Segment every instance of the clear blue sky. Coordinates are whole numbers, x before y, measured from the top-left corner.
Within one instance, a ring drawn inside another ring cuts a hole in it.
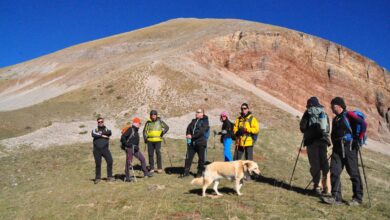
[[[154,1],[142,0],[138,1],[102,0],[89,1],[77,0],[0,0],[0,68],[28,60],[80,43],[156,24],[173,18],[184,17],[207,18],[235,18],[261,22],[290,28],[330,40],[345,46],[375,61],[390,71],[390,0],[350,0],[346,1],[340,0],[269,0],[265,1],[257,0],[196,0],[190,1],[168,0]]]

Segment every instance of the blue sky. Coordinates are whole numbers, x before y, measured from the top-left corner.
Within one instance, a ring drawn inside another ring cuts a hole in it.
[[[113,0],[109,1],[57,0],[0,0],[0,68],[32,59],[73,45],[92,40],[145,27],[178,17],[213,18],[233,18],[249,20],[281,26],[297,30],[333,41],[349,48],[375,61],[389,70],[390,66],[390,0],[373,0],[369,1],[357,0],[296,0],[292,1],[274,0],[261,1],[249,0],[205,0],[183,1],[175,0],[147,1],[127,1]]]

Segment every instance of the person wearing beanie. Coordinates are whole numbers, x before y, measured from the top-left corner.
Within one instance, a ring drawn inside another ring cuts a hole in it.
[[[341,174],[344,167],[345,167],[352,183],[352,189],[353,193],[352,200],[347,204],[351,206],[356,206],[361,204],[363,199],[363,189],[361,177],[358,166],[358,152],[360,147],[364,141],[365,132],[366,132],[367,125],[363,118],[362,118],[352,111],[348,111],[344,100],[340,97],[336,97],[331,100],[331,104],[332,110],[335,115],[332,122],[331,138],[333,146],[333,152],[331,156],[330,173],[331,171],[332,197],[324,197],[323,202],[334,205],[342,204],[341,183]],[[359,133],[357,128],[360,128]]]
[[[125,173],[126,177],[125,181],[128,182],[132,181],[132,179],[129,175],[129,169],[131,165],[132,167],[132,162],[133,156],[137,158],[141,163],[142,170],[144,174],[144,177],[151,177],[152,175],[153,174],[149,173],[146,167],[146,162],[144,157],[139,148],[140,137],[138,133],[140,125],[141,125],[141,120],[137,117],[132,120],[132,125],[126,132],[122,134],[121,139],[122,146],[123,146],[126,152],[126,158]]]
[[[257,139],[257,136],[259,132],[259,125],[257,120],[252,114],[249,109],[249,105],[246,103],[241,104],[241,113],[239,117],[235,121],[233,131],[236,138],[236,145],[234,155],[234,160],[240,160],[243,154],[245,153],[245,160],[253,160],[253,148],[254,144]]]
[[[104,124],[104,119],[100,117],[98,118],[97,119],[97,128],[93,129],[91,133],[91,134],[93,138],[93,153],[96,167],[95,168],[95,178],[94,183],[96,184],[100,182],[101,178],[101,161],[102,157],[104,158],[107,164],[107,181],[114,181],[114,179],[112,175],[113,159],[111,153],[109,149],[109,139],[112,133]]]
[[[162,173],[162,169],[161,148],[161,143],[163,139],[163,135],[164,135],[168,132],[169,128],[167,124],[158,117],[158,114],[156,110],[152,110],[150,113],[150,117],[146,123],[146,124],[143,131],[143,136],[145,144],[147,144],[148,152],[149,164],[150,168],[150,172],[154,172],[154,164],[155,166],[154,157],[154,153],[156,153],[157,159],[157,168],[156,172],[158,173]]]
[[[217,134],[221,135],[221,143],[223,143],[224,149],[224,161],[232,161],[231,148],[232,141],[234,136],[233,130],[234,124],[229,120],[226,112],[222,112],[220,115],[220,121],[222,122],[222,126],[221,130],[222,131]]]
[[[304,113],[300,122],[300,129],[304,136],[304,144],[307,148],[308,157],[310,166],[310,173],[314,184],[313,189],[313,193],[319,196],[322,194],[330,194],[330,182],[329,165],[327,157],[327,148],[331,145],[329,135],[330,129],[329,124],[329,120],[328,116],[323,107],[320,103],[317,97],[312,97],[307,100],[306,110]],[[322,173],[322,181],[320,184],[321,177]]]

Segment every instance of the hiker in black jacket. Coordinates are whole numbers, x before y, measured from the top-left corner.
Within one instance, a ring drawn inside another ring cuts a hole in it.
[[[101,159],[103,156],[106,161],[107,165],[107,181],[114,181],[112,174],[113,161],[109,148],[109,138],[112,134],[110,130],[104,125],[104,119],[100,117],[97,120],[98,125],[97,128],[93,129],[91,133],[91,134],[93,138],[93,153],[96,167],[95,168],[95,178],[94,183],[96,184],[100,182],[101,178]]]
[[[129,175],[129,169],[131,165],[132,167],[132,161],[134,155],[141,163],[142,170],[144,173],[144,177],[151,177],[152,175],[153,174],[149,173],[146,167],[146,161],[143,155],[140,151],[139,147],[140,137],[138,133],[141,122],[139,118],[135,118],[134,117],[133,122],[131,127],[127,129],[127,131],[122,134],[121,139],[121,143],[126,152],[126,158],[125,173],[126,177],[125,182],[129,182],[132,180]]]
[[[181,178],[189,176],[191,166],[194,155],[197,153],[199,159],[198,162],[198,166],[197,177],[201,176],[204,170],[205,156],[205,151],[207,144],[206,133],[209,128],[208,120],[203,120],[204,112],[201,108],[196,111],[196,118],[192,120],[188,126],[186,131],[187,145],[187,151],[184,170],[184,173],[180,176]]]
[[[307,148],[308,157],[310,165],[310,171],[314,185],[313,188],[313,192],[317,195],[326,194],[330,194],[330,182],[328,177],[329,171],[329,165],[327,157],[327,148],[331,145],[329,135],[330,130],[329,125],[329,119],[323,107],[319,102],[318,97],[311,97],[307,102],[306,110],[300,122],[300,129],[303,134],[304,132],[304,144]],[[320,185],[321,176],[322,171],[322,189]]]
[[[232,161],[231,147],[232,143],[232,139],[235,138],[234,135],[233,129],[234,125],[228,118],[227,114],[225,111],[221,113],[220,118],[221,123],[222,121],[222,126],[221,130],[222,131],[217,134],[221,135],[221,143],[223,143],[224,147],[224,160],[227,161]]]

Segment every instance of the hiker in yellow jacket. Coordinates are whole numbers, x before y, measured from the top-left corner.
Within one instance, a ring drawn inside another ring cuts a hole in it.
[[[163,135],[167,133],[169,129],[168,125],[158,117],[158,115],[157,111],[153,110],[150,113],[150,118],[147,122],[144,128],[143,132],[143,136],[144,140],[148,147],[148,154],[149,158],[150,172],[154,173],[154,152],[156,152],[157,158],[157,168],[159,168],[155,171],[158,173],[162,173],[162,169],[161,148],[161,143],[163,139]]]
[[[247,103],[243,103],[241,106],[241,115],[237,118],[235,122],[233,131],[236,136],[236,145],[234,155],[234,160],[240,160],[244,152],[245,154],[245,160],[253,160],[253,146],[257,138],[257,134],[259,133],[259,125],[257,120],[252,114],[249,110],[249,107]]]

